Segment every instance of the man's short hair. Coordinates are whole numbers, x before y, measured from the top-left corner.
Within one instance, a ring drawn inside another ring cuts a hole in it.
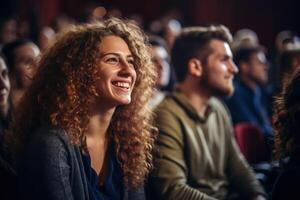
[[[235,53],[234,54],[234,60],[235,64],[239,67],[240,63],[243,62],[249,62],[251,56],[255,54],[260,52],[264,52],[265,54],[265,49],[261,46],[253,46],[249,47],[244,47],[237,49]]]
[[[184,28],[178,36],[175,41],[173,47],[171,51],[171,57],[173,65],[175,69],[176,75],[179,82],[183,81],[185,78],[188,70],[187,65],[190,59],[194,57],[199,59],[205,63],[207,58],[211,52],[211,50],[208,45],[211,40],[215,39],[220,40],[226,42],[230,44],[232,40],[232,36],[228,28],[223,25],[216,25],[218,26],[198,27],[192,27]]]

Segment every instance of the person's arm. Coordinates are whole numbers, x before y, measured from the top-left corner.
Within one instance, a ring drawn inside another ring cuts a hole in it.
[[[154,170],[149,180],[151,190],[158,199],[164,199],[199,200],[216,200],[215,198],[211,197],[187,184],[187,177],[188,175],[187,168],[184,156],[183,134],[180,132],[183,131],[183,126],[181,126],[181,122],[173,115],[167,111],[162,111],[157,114],[157,123],[159,130],[159,134],[157,140],[158,152],[155,158]]]
[[[66,146],[63,142],[58,136],[50,135],[54,133],[48,133],[42,136],[38,136],[33,142],[29,144],[23,157],[22,158],[23,161],[20,167],[19,172],[19,194],[21,199],[29,199],[36,200],[34,199],[57,200],[73,200],[73,196],[71,186],[70,177],[71,171],[69,161],[70,163],[69,155]]]

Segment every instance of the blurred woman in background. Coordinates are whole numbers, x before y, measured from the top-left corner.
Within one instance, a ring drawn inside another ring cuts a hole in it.
[[[12,166],[12,161],[9,149],[6,140],[5,141],[7,131],[9,126],[10,118],[10,107],[11,109],[10,100],[10,82],[8,74],[8,70],[6,64],[2,55],[0,53],[0,199],[7,200],[12,200],[16,198],[16,174],[14,169]]]
[[[28,40],[22,39],[18,39],[10,43],[5,44],[2,49],[2,52],[5,57],[9,71],[9,75],[11,83],[11,96],[12,104],[13,108],[17,106],[25,92],[27,90],[31,83],[36,70],[37,57],[40,55],[40,51],[37,45],[32,42]]]

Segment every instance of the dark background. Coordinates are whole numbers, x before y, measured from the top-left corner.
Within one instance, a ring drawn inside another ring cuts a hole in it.
[[[272,48],[274,43],[275,37],[278,32],[287,29],[295,31],[299,34],[300,28],[299,12],[300,8],[296,0],[101,0],[98,1],[78,0],[1,0],[0,6],[0,15],[1,17],[13,14],[21,19],[35,19],[37,24],[41,26],[47,25],[53,21],[60,13],[64,13],[69,16],[78,19],[83,15],[83,10],[90,4],[94,4],[101,5],[107,8],[119,8],[126,17],[132,14],[139,14],[143,16],[146,23],[158,18],[168,12],[176,10],[181,12],[184,25],[203,25],[211,23],[227,25],[233,33],[239,29],[244,28],[249,28],[255,31],[258,35],[261,43],[267,47]]]

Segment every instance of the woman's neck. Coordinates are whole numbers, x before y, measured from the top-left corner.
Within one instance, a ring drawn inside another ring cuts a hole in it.
[[[91,107],[90,118],[86,135],[86,145],[90,155],[92,168],[96,171],[97,174],[100,174],[100,182],[104,180],[106,176],[107,172],[107,163],[105,158],[106,156],[109,143],[108,129],[113,115],[116,108],[108,109],[99,109],[99,106],[96,107]]]
[[[91,115],[89,120],[88,129],[86,133],[86,135],[87,137],[100,138],[102,139],[106,137],[107,132],[113,115],[115,110],[115,108],[108,110],[98,110],[97,114],[95,110],[94,110]]]

